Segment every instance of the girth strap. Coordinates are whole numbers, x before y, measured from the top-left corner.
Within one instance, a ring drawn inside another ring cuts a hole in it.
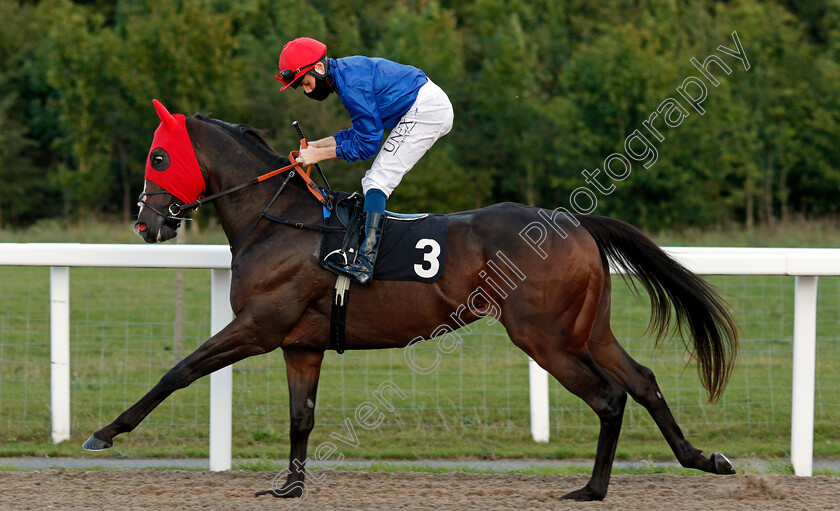
[[[333,299],[330,322],[330,340],[331,348],[335,350],[338,354],[342,354],[345,350],[346,338],[345,339],[346,316],[348,297],[348,293],[350,286],[350,278],[344,275],[338,275],[333,293]]]

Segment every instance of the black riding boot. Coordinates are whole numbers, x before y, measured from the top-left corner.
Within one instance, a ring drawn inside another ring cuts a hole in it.
[[[364,227],[365,238],[360,246],[358,256],[353,264],[345,266],[332,262],[327,262],[326,266],[339,273],[348,276],[360,284],[364,285],[368,285],[372,279],[374,266],[377,256],[384,218],[384,214],[374,211],[370,211],[366,213],[365,229]]]

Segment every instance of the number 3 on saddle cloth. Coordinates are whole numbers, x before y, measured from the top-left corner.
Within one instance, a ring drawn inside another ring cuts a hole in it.
[[[403,215],[386,211],[379,251],[373,272],[373,280],[414,281],[433,283],[437,281],[443,270],[446,251],[446,215],[432,214]],[[363,237],[362,228],[364,224],[363,197],[355,193],[351,195],[343,192],[336,192],[334,213],[326,220],[327,225],[348,228],[347,233],[325,232],[321,247],[321,264],[328,258],[342,264],[353,261]]]

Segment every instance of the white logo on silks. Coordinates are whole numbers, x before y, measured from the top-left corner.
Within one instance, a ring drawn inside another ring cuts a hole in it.
[[[437,273],[440,267],[440,263],[438,259],[441,253],[441,249],[439,244],[435,239],[424,238],[419,240],[414,247],[424,252],[423,257],[424,263],[429,263],[429,268],[425,268],[425,264],[414,264],[414,270],[417,275],[422,278],[433,278]],[[431,247],[431,251],[425,252],[426,247]]]

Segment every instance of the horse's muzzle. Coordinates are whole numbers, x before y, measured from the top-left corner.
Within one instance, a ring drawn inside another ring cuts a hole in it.
[[[133,231],[145,241],[148,243],[153,243],[157,242],[157,235],[152,233],[152,230],[148,224],[144,221],[138,221],[133,225]]]
[[[133,229],[135,233],[148,243],[154,243],[166,241],[173,238],[177,235],[177,226],[170,226],[168,222],[164,222],[157,218],[146,221],[139,220],[134,224]]]

